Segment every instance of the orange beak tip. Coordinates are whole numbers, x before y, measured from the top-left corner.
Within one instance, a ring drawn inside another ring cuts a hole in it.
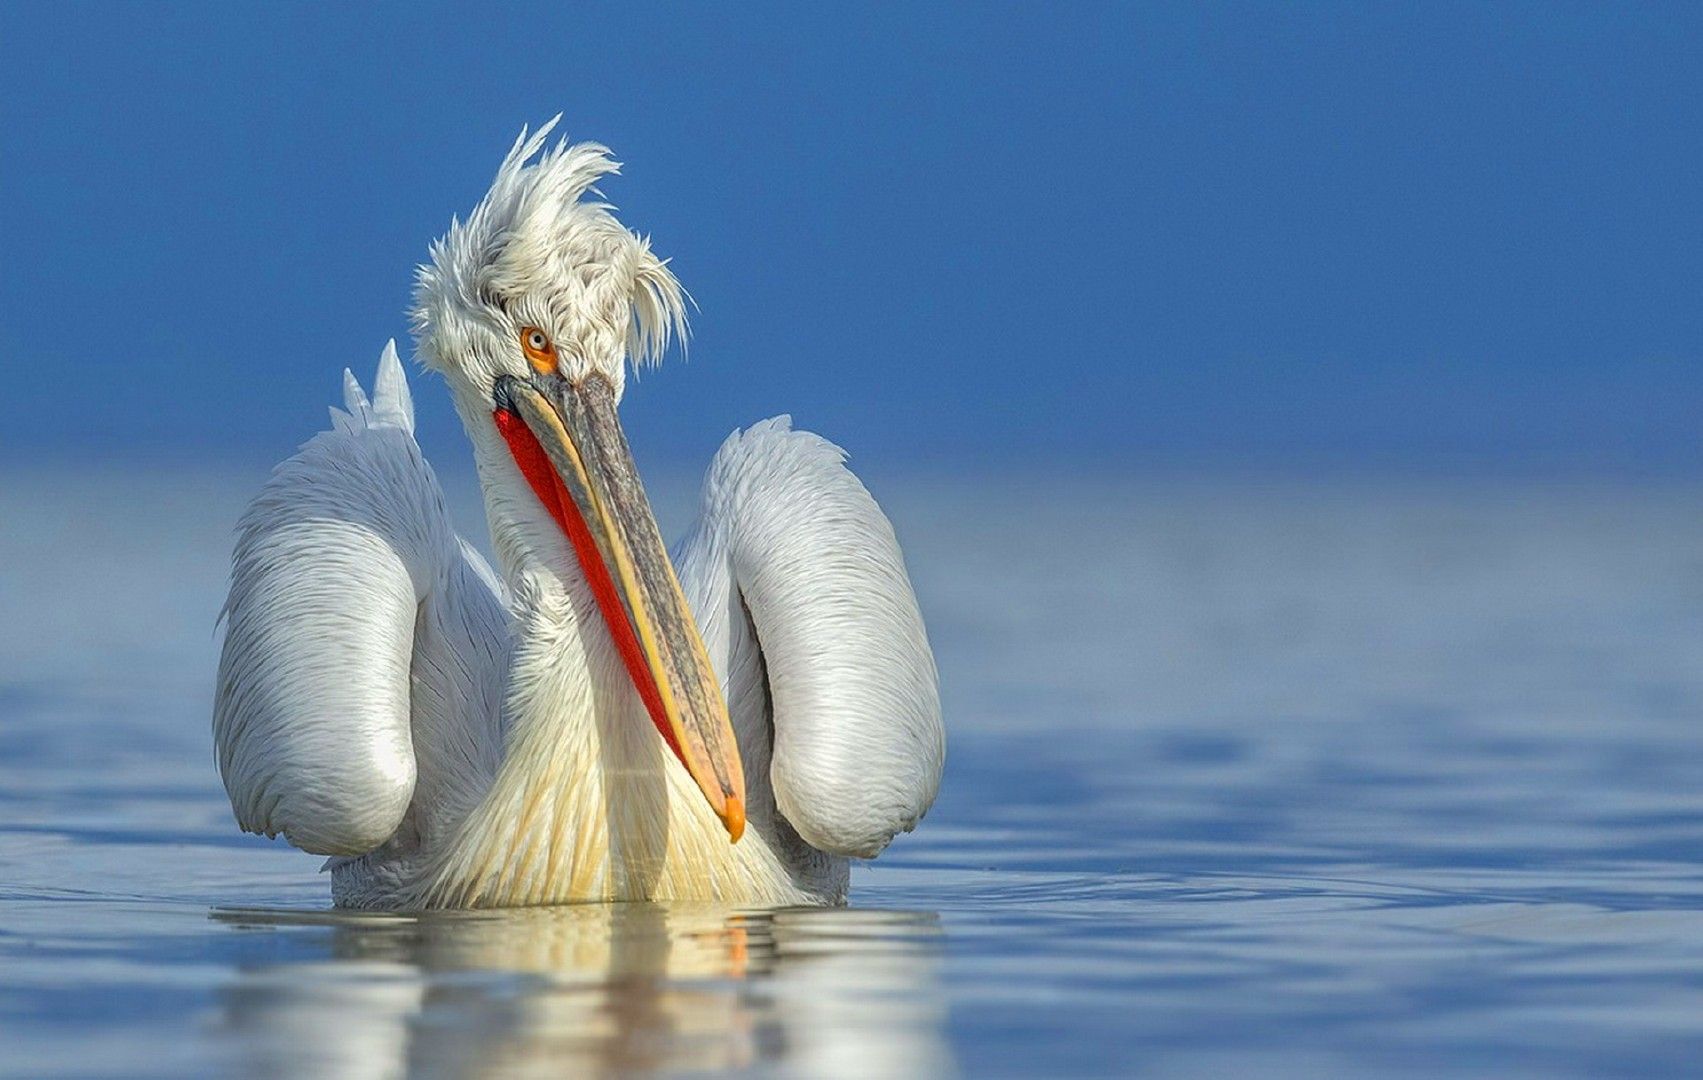
[[[746,822],[745,812],[742,801],[735,795],[729,794],[725,800],[725,808],[722,816],[724,824],[730,836],[730,843],[736,843],[743,834]]]

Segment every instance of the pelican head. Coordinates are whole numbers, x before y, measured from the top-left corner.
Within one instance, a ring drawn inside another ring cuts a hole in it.
[[[735,841],[743,831],[745,790],[735,739],[717,679],[660,537],[617,416],[628,364],[655,362],[686,329],[682,288],[645,240],[623,227],[605,203],[585,200],[599,178],[619,171],[606,148],[592,143],[546,145],[554,120],[530,136],[523,130],[480,205],[431,247],[431,263],[419,269],[413,319],[420,356],[447,381],[480,459],[496,534],[502,506],[520,500],[534,500],[498,543],[573,552],[557,563],[582,574],[625,667],[661,736],[689,772]],[[487,461],[501,461],[502,475],[485,475]],[[508,495],[490,499],[492,483],[507,485]]]

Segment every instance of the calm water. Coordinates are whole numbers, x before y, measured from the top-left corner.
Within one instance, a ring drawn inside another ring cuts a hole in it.
[[[209,696],[228,530],[258,475],[24,472],[0,473],[0,1067],[4,1075],[536,1075],[712,1071],[816,1075],[1065,1074],[1675,1074],[1703,1057],[1703,487],[1343,481],[891,481],[876,485],[906,540],[941,664],[953,744],[943,796],[921,830],[855,876],[851,909],[765,912],[617,905],[421,918],[334,915],[315,858],[235,832],[210,758]]]

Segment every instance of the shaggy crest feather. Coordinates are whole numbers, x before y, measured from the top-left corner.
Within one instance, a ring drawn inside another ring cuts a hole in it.
[[[561,118],[559,114],[531,135],[524,128],[499,168],[489,191],[465,222],[453,218],[450,230],[430,247],[430,263],[419,267],[412,321],[425,363],[440,370],[464,359],[464,350],[475,345],[464,323],[488,323],[493,310],[517,308],[539,322],[548,321],[558,343],[590,363],[624,354],[635,366],[659,362],[673,340],[685,341],[688,330],[684,291],[664,261],[652,253],[649,240],[624,228],[601,199],[595,183],[621,170],[607,148],[594,142],[569,143],[565,136],[547,148],[548,138]]]

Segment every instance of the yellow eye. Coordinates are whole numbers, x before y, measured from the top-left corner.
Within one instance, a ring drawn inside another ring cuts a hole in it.
[[[523,351],[530,364],[541,373],[552,373],[557,368],[557,359],[554,347],[547,336],[541,329],[534,327],[526,327],[521,330],[520,335]]]

